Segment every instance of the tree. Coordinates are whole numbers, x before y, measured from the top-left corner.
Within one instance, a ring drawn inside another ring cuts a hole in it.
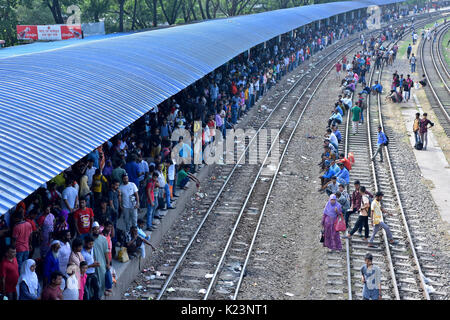
[[[95,22],[99,22],[101,17],[110,9],[111,5],[110,1],[108,0],[86,0],[88,1],[84,1],[84,3],[82,6],[84,12],[86,17],[92,17]]]
[[[149,9],[151,10],[152,14],[152,23],[153,27],[157,27],[158,20],[157,13],[158,4],[158,0],[145,0],[146,3]]]
[[[17,20],[16,9],[18,4],[18,0],[0,0],[0,39],[5,40],[5,45],[10,46],[17,42],[17,35],[16,30]]]
[[[179,10],[182,4],[183,0],[168,0],[162,1],[164,0],[159,0],[161,8],[165,18],[169,25],[170,25],[174,24],[177,18]]]
[[[64,21],[62,15],[61,6],[59,0],[44,0],[44,2],[48,7],[51,11],[55,22],[57,24],[64,24]]]
[[[123,32],[124,30],[123,25],[124,11],[124,7],[126,0],[117,0],[119,7],[119,32]]]
[[[223,13],[228,16],[234,16],[246,13],[249,13],[258,2],[258,0],[223,0],[221,4],[220,3],[220,8]]]

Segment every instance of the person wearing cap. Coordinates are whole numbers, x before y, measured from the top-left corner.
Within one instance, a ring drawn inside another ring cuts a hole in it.
[[[379,267],[373,264],[373,258],[372,254],[368,253],[365,256],[365,264],[361,268],[362,281],[364,285],[362,294],[363,296],[363,300],[381,300],[382,295],[381,290],[381,271]]]
[[[336,175],[337,181],[338,183],[343,185],[346,186],[349,184],[349,173],[347,169],[345,167],[343,162],[342,161],[338,161],[338,165],[340,169],[340,170]]]
[[[374,161],[378,153],[379,155],[380,153],[380,162],[383,162],[383,156],[382,147],[386,145],[387,143],[387,138],[383,131],[381,126],[378,127],[378,132],[377,149],[371,160]]]
[[[383,213],[387,213],[385,209],[381,207],[381,201],[384,194],[380,190],[375,194],[375,198],[372,202],[371,207],[371,216],[372,226],[374,226],[373,232],[368,245],[370,247],[377,247],[373,243],[375,236],[382,227],[385,230],[389,243],[394,244],[399,243],[395,240],[394,240],[391,232],[389,227],[384,223],[383,218]],[[393,215],[388,213],[389,216]]]
[[[53,240],[50,245],[50,251],[48,251],[44,261],[44,284],[48,284],[50,281],[50,277],[52,273],[52,272],[57,271],[59,272],[59,265],[58,252],[61,246],[60,247],[60,242],[57,240]]]
[[[94,243],[93,250],[94,256],[99,265],[95,270],[96,275],[99,283],[99,293],[101,297],[104,293],[108,296],[110,293],[110,287],[108,292],[105,292],[106,285],[106,277],[111,278],[111,276],[109,272],[110,268],[109,251],[107,238],[100,233],[100,227],[99,222],[95,221],[92,226],[92,238],[94,239]]]

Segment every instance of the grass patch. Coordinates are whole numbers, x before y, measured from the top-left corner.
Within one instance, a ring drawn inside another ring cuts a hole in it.
[[[444,36],[441,45],[442,45],[442,49],[445,60],[448,66],[450,66],[450,54],[449,49],[447,45],[447,44],[450,39],[450,29],[449,29]]]

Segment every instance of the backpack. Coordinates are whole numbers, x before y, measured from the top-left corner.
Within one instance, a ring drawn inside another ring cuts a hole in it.
[[[419,141],[415,146],[415,149],[420,150],[424,149],[423,148],[423,143]]]
[[[386,143],[385,141],[384,145],[387,146],[389,145],[389,139],[387,135],[385,135],[386,139]]]

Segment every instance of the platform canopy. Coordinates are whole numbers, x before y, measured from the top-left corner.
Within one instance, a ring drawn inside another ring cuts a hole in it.
[[[4,213],[37,189],[42,184],[67,168],[142,116],[152,108],[193,83],[239,54],[258,44],[307,24],[339,14],[374,5],[383,5],[402,1],[396,0],[374,0],[370,1],[347,1],[298,7],[230,18],[213,20],[92,41],[79,40],[61,48],[49,45],[48,49],[23,53],[23,48],[14,55],[14,48],[5,56],[0,56],[0,214]]]

